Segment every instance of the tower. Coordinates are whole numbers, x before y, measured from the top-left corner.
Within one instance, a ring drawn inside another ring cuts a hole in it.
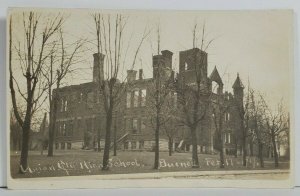
[[[234,94],[234,98],[236,101],[238,105],[242,107],[243,105],[244,89],[244,85],[243,85],[238,73],[237,72],[237,77],[232,87],[233,89]]]
[[[188,50],[182,51],[179,52],[179,74],[180,80],[184,80],[185,83],[194,83],[198,80],[202,81],[206,81],[207,77],[207,53],[203,51],[198,48],[193,48]]]
[[[171,51],[167,50],[163,50],[161,55],[160,54],[153,56],[153,77],[154,79],[158,77],[162,78],[163,79],[169,79],[167,78],[171,77],[172,71],[172,58],[173,54]]]

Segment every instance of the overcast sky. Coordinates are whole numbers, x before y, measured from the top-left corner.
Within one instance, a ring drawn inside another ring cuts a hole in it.
[[[133,52],[136,48],[140,40],[145,29],[151,30],[151,33],[143,45],[139,53],[135,69],[143,68],[145,77],[152,77],[152,55],[157,54],[157,38],[156,30],[158,23],[160,27],[161,50],[169,50],[173,52],[173,70],[178,71],[178,52],[184,50],[192,48],[192,28],[196,21],[199,28],[197,36],[201,37],[201,29],[204,23],[206,27],[206,33],[205,37],[207,41],[215,39],[207,50],[208,56],[208,72],[209,76],[215,65],[217,67],[225,85],[225,90],[232,91],[231,87],[238,72],[245,86],[247,86],[249,80],[251,87],[266,95],[266,98],[273,108],[282,98],[286,106],[289,106],[292,81],[292,45],[293,41],[292,30],[292,13],[285,11],[208,11],[180,12],[164,11],[156,12],[128,11],[123,13],[124,16],[128,16],[128,20],[124,36],[124,47],[130,39],[129,51],[126,60],[126,67],[123,72],[130,67],[133,56]],[[70,40],[75,40],[80,37],[86,38],[92,42],[95,38],[93,20],[88,10],[70,10],[65,14],[68,16],[64,26],[64,31]],[[87,43],[85,47],[85,51],[83,56],[84,62],[76,65],[81,71],[66,81],[69,84],[75,84],[92,81],[92,54],[96,52],[95,48],[93,44]],[[21,38],[20,34],[22,30],[20,23],[16,22],[14,25],[15,34]],[[48,14],[44,10],[42,14]]]

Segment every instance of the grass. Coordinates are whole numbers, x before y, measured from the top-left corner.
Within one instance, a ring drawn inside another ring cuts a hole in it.
[[[67,151],[56,151],[54,157],[47,157],[47,155],[40,155],[39,152],[30,152],[29,155],[28,162],[29,168],[25,174],[18,174],[20,154],[12,151],[11,156],[11,174],[13,178],[40,177],[65,176],[93,175],[114,174],[142,173],[159,172],[191,171],[201,171],[224,170],[255,170],[260,169],[258,159],[255,157],[248,158],[246,167],[242,166],[242,161],[241,157],[236,158],[232,156],[226,156],[225,163],[225,168],[221,169],[219,167],[218,155],[199,154],[200,168],[192,168],[191,159],[191,153],[175,153],[170,157],[167,152],[160,152],[160,170],[153,170],[154,158],[154,152],[118,151],[117,156],[111,156],[110,166],[111,166],[109,171],[101,171],[102,163],[102,158],[103,152],[99,152],[79,150],[75,151],[71,150]],[[274,164],[272,159],[265,159],[265,169],[275,169]],[[281,161],[279,169],[285,169],[289,168],[289,161]]]

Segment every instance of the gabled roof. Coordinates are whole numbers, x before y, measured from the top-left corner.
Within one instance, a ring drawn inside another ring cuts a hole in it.
[[[238,73],[237,72],[237,77],[232,87],[234,89],[240,88],[244,88],[244,85],[243,85]]]
[[[223,84],[222,80],[220,76],[216,67],[215,65],[214,69],[211,74],[209,78],[210,78],[211,81],[215,81],[216,82],[220,85],[221,84]]]

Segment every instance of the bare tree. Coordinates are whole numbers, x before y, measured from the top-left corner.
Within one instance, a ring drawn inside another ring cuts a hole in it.
[[[265,116],[264,116],[267,128],[267,132],[269,137],[271,141],[273,153],[274,161],[274,165],[276,168],[279,167],[279,162],[278,145],[278,141],[281,133],[282,133],[288,129],[288,122],[289,118],[288,117],[284,111],[283,107],[283,103],[281,102],[277,105],[277,109],[275,111],[271,111],[265,100],[262,95],[260,96],[266,109],[266,111]]]
[[[215,127],[215,131],[217,142],[219,152],[220,160],[220,168],[224,168],[225,167],[224,160],[224,145],[223,136],[225,132],[224,131],[224,126],[225,116],[228,111],[228,103],[225,103],[224,96],[220,95],[219,94],[215,101],[213,101],[212,105],[212,109],[213,119]]]
[[[177,120],[178,119],[177,114],[178,114],[177,101],[177,96],[176,92],[172,91],[170,91],[170,94],[171,98],[169,97],[167,98],[166,109],[165,108],[163,114],[165,121],[164,125],[163,123],[163,128],[167,137],[168,137],[168,144],[169,156],[172,156],[173,150],[173,146],[174,140],[178,133],[177,129],[178,129],[179,124]]]
[[[26,172],[28,165],[27,161],[28,155],[29,140],[32,118],[37,109],[42,105],[39,102],[47,88],[43,82],[41,72],[47,58],[49,57],[50,53],[47,49],[47,45],[50,41],[50,38],[59,30],[63,22],[62,16],[58,15],[53,19],[46,22],[44,26],[40,26],[41,18],[39,15],[31,11],[29,12],[23,13],[23,27],[25,39],[23,42],[24,46],[24,51],[19,47],[17,51],[20,64],[18,68],[22,70],[22,75],[26,81],[26,91],[22,92],[18,84],[13,75],[12,60],[12,16],[10,17],[9,36],[9,81],[12,103],[15,116],[22,129],[22,146],[20,162],[20,168],[19,172],[22,173]],[[17,96],[15,90],[15,84],[21,97],[25,101],[26,107],[25,113],[23,116],[18,109]]]
[[[105,114],[106,121],[105,128],[105,143],[103,159],[103,166],[102,170],[108,170],[109,156],[110,149],[111,143],[111,131],[113,118],[113,114],[116,110],[116,108],[120,102],[122,96],[126,90],[126,81],[119,81],[117,77],[120,73],[121,75],[122,67],[126,66],[121,62],[125,62],[126,55],[122,56],[124,47],[123,46],[124,39],[123,36],[124,30],[126,26],[126,20],[123,16],[118,14],[114,16],[108,15],[102,15],[97,13],[93,15],[93,19],[95,24],[97,41],[96,45],[99,58],[104,58],[106,55],[105,66],[106,69],[100,69],[99,72],[101,72],[98,80],[100,96],[102,97]],[[133,68],[135,64],[138,53],[145,39],[149,33],[145,30],[134,54],[132,60],[131,68]],[[105,55],[100,57],[100,53]]]
[[[48,98],[50,111],[49,112],[50,119],[49,126],[49,139],[48,156],[53,156],[53,152],[54,138],[57,113],[59,100],[60,100],[59,91],[62,81],[67,75],[71,73],[72,69],[72,65],[78,63],[76,55],[83,44],[82,40],[75,41],[77,42],[70,44],[75,46],[70,53],[67,48],[71,47],[65,43],[62,28],[59,31],[59,39],[53,43],[53,46],[49,62],[49,66],[45,67],[42,71],[42,73],[46,79],[47,86],[48,90]],[[54,86],[56,89],[55,93],[52,93]]]
[[[174,74],[170,73],[166,76],[166,70],[162,59],[158,59],[156,73],[152,82],[149,88],[150,90],[147,108],[147,110],[150,114],[151,118],[150,122],[150,126],[155,130],[155,145],[154,150],[155,154],[154,163],[154,169],[159,169],[159,141],[162,129],[166,122],[170,120],[170,116],[167,114],[168,112],[167,104],[173,97],[171,93],[174,83]]]
[[[264,153],[264,148],[268,142],[267,131],[266,125],[264,121],[263,117],[266,111],[265,112],[265,108],[262,104],[264,103],[257,97],[255,97],[255,93],[254,90],[250,90],[249,111],[250,121],[252,125],[249,129],[252,129],[254,133],[253,138],[256,143],[257,143],[258,151],[258,156],[260,163],[260,167],[263,168],[264,166],[264,156],[263,151]]]
[[[192,155],[193,167],[195,168],[199,167],[199,164],[197,148],[198,145],[197,130],[199,127],[200,122],[204,120],[208,108],[209,102],[210,93],[208,88],[205,88],[207,82],[204,77],[205,75],[204,70],[200,67],[205,64],[206,58],[206,51],[214,39],[207,42],[205,40],[206,35],[205,28],[205,23],[202,28],[201,42],[200,51],[201,55],[197,55],[197,48],[193,48],[194,54],[193,54],[191,66],[193,66],[195,77],[195,82],[191,84],[185,84],[185,78],[178,78],[177,85],[176,85],[178,97],[178,101],[182,112],[182,117],[180,121],[186,126],[190,129],[191,134],[192,146]],[[197,24],[195,24],[193,31],[193,46],[196,47],[197,28]]]

